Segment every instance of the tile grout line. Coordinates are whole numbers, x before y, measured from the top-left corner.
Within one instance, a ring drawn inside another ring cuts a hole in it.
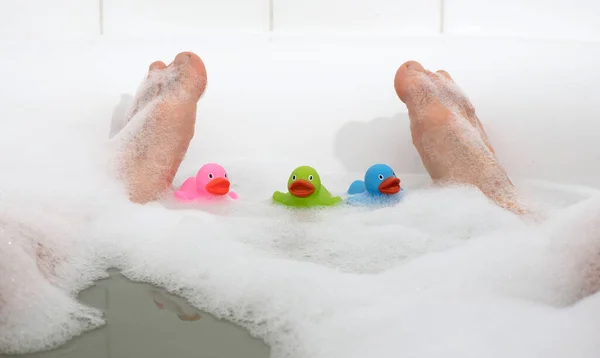
[[[444,30],[445,22],[444,24],[445,16],[444,12],[445,8],[445,0],[440,0],[440,24],[439,33],[442,34],[444,33],[445,29]]]
[[[274,0],[269,0],[269,32],[273,32],[274,28]]]
[[[104,33],[104,23],[103,4],[103,0],[99,0],[99,25],[100,35],[103,35]]]

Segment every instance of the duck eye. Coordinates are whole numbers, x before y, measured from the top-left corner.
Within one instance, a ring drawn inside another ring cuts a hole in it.
[[[293,175],[292,177],[292,181],[295,181],[297,179],[296,175]]]
[[[313,175],[309,175],[308,177],[309,181],[313,181],[314,178]]]
[[[395,171],[394,173],[393,171],[393,176],[396,177]]]
[[[224,177],[227,178],[227,174],[225,173],[224,172]]]
[[[379,174],[378,178],[380,179],[378,180],[383,180],[384,178],[385,177],[381,174]]]
[[[209,173],[208,176],[211,180],[214,176],[212,173]]]

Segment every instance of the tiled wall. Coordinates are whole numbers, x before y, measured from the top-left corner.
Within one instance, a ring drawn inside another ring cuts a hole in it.
[[[527,35],[535,37],[560,38],[566,38],[586,40],[600,40],[600,0],[444,0],[444,32],[452,34],[513,35]]]
[[[440,31],[440,23],[441,5],[440,0],[303,0],[273,0],[273,24],[275,30],[283,30],[318,31],[322,29],[329,31],[376,31],[399,32],[409,34],[434,34]]]
[[[508,35],[589,40],[600,40],[600,0],[352,0],[13,0],[0,0],[0,39],[8,39],[87,38],[99,35],[133,36],[153,34],[182,34],[212,30],[246,30],[256,32],[269,31],[390,32],[411,35],[428,35],[442,33],[462,35]]]
[[[231,29],[238,30],[268,30],[269,14],[269,0],[103,0],[104,34],[111,35],[127,34],[132,35],[175,33],[186,33],[198,31]]]
[[[0,39],[38,39],[61,38],[78,38],[94,36],[98,33],[100,26],[100,11],[99,0],[0,0]]]

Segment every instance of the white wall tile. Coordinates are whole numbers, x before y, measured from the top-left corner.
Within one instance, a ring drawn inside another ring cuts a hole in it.
[[[438,32],[440,28],[440,0],[314,0],[274,0],[274,26],[275,30],[344,31],[384,31],[411,34],[433,34]]]
[[[473,35],[490,35],[529,36],[536,37],[589,40],[600,39],[600,0],[444,0],[444,32],[450,34]]]
[[[99,0],[5,0],[0,2],[0,40],[49,39],[74,39],[100,35],[99,9]]]
[[[109,35],[135,35],[158,34],[163,35],[176,34],[205,33],[207,29],[231,30],[267,30],[269,21],[269,0],[129,0],[104,0],[104,32]]]

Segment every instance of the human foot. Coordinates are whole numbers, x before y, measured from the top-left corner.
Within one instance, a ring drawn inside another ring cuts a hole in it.
[[[137,203],[146,203],[156,199],[171,186],[174,177],[183,159],[194,134],[197,102],[205,90],[207,74],[204,64],[198,56],[190,52],[184,52],[177,55],[172,63],[167,66],[161,62],[155,62],[150,66],[148,77],[138,91],[130,116],[128,126],[132,127],[135,121],[138,127],[130,138],[126,139],[119,157],[119,175],[125,182],[128,188],[130,200]]]
[[[149,67],[147,76],[145,81],[143,81],[135,96],[134,101],[126,118],[127,122],[142,108],[146,106],[151,101],[159,95],[164,81],[160,73],[156,73],[155,71],[163,70],[168,67],[163,61],[154,61]]]
[[[398,96],[408,107],[412,140],[426,168],[434,182],[454,184],[469,184],[478,187],[486,196],[505,209],[521,214],[525,211],[518,202],[516,190],[502,167],[497,160],[493,149],[471,103],[445,71],[432,72],[425,70],[418,62],[410,61],[402,65],[396,73],[394,84]]]

